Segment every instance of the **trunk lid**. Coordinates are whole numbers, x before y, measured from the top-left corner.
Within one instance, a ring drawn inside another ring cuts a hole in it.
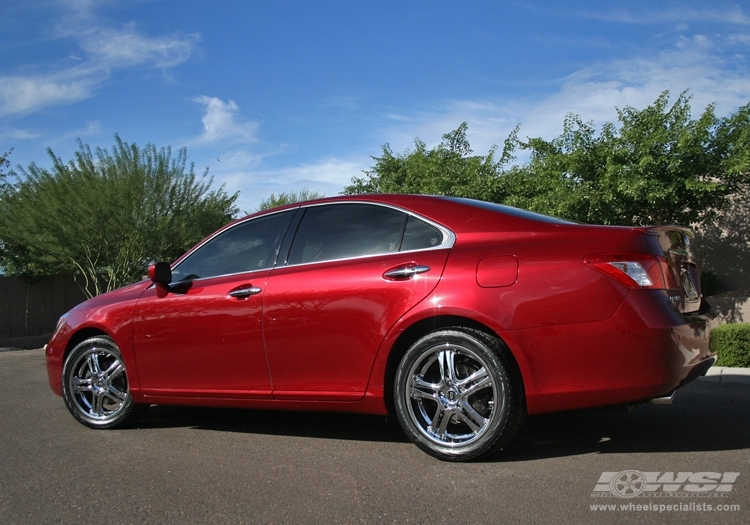
[[[695,234],[689,229],[684,227],[670,225],[650,227],[646,229],[650,245],[653,252],[661,261],[668,294],[671,302],[681,313],[693,313],[700,310],[702,297],[700,285],[700,277],[696,259],[692,249]]]

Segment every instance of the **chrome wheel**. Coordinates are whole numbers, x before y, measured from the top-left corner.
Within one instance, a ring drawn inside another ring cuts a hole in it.
[[[75,418],[88,426],[99,428],[111,428],[123,425],[139,416],[145,408],[132,402],[129,392],[127,373],[118,348],[110,338],[96,337],[87,340],[77,346],[68,356],[63,369],[63,392],[66,405]]]
[[[486,363],[473,351],[459,344],[447,342],[440,342],[425,351],[409,370],[407,388],[409,416],[425,437],[438,445],[465,445],[477,440],[486,432],[492,417],[502,411],[503,397],[502,386],[488,373]]]
[[[520,380],[504,346],[496,339],[482,332],[461,328],[433,332],[416,342],[403,356],[394,380],[394,398],[397,415],[406,433],[418,447],[439,458],[453,461],[473,459],[495,452],[513,436],[522,418],[522,399],[520,393]]]

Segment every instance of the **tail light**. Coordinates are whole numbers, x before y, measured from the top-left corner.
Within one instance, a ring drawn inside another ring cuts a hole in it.
[[[612,278],[629,288],[662,289],[670,289],[679,288],[678,282],[670,269],[667,258],[646,254],[619,253],[615,254],[603,254],[591,255],[584,258],[584,263]]]

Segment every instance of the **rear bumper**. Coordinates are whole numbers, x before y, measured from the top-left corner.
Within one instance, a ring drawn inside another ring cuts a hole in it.
[[[682,315],[673,307],[665,293],[649,290],[639,290],[630,293],[614,316],[601,322],[526,330],[510,333],[515,345],[523,350],[529,366],[524,378],[527,395],[527,409],[530,414],[609,405],[638,403],[671,395],[675,390],[704,374],[716,360],[709,347],[710,331],[719,323],[707,303],[694,315]]]
[[[697,378],[705,375],[710,367],[715,363],[716,359],[714,356],[701,362],[694,366],[689,374],[679,385],[681,387]],[[676,389],[665,395],[648,399],[648,403],[656,405],[667,405],[671,404],[677,390]]]

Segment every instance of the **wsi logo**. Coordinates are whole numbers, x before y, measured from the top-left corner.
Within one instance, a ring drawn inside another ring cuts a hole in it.
[[[648,497],[668,497],[717,496],[724,495],[732,491],[733,485],[740,473],[736,472],[644,472],[636,470],[628,470],[617,472],[603,472],[593,490],[591,497],[617,497],[621,498]]]

